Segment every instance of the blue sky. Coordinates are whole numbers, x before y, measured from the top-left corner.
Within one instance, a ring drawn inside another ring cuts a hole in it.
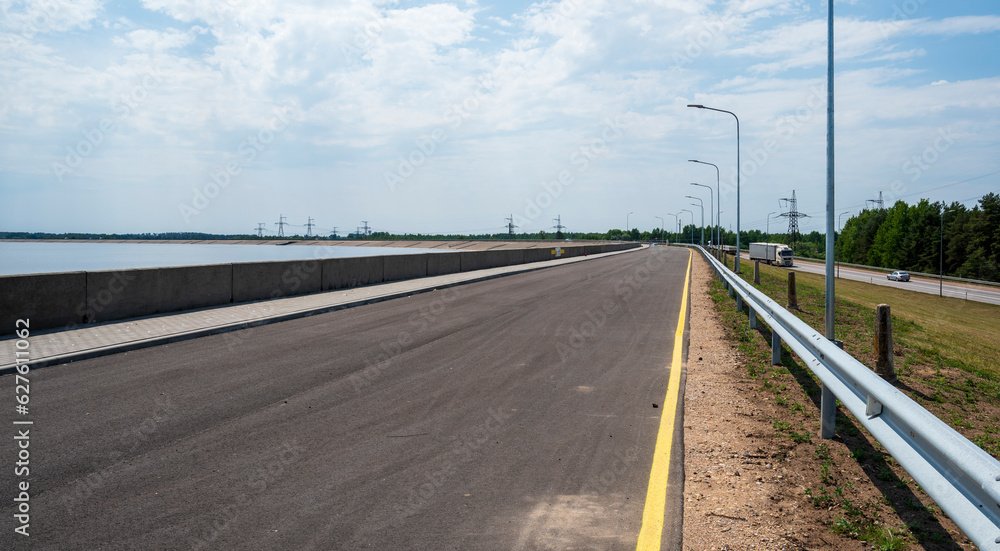
[[[377,231],[434,233],[503,231],[507,215],[524,231],[549,230],[558,215],[571,231],[601,231],[626,225],[650,230],[682,209],[702,213],[685,195],[703,197],[708,223],[708,190],[689,185],[694,181],[716,187],[715,170],[687,159],[716,163],[721,168],[722,225],[736,229],[736,147],[733,117],[685,107],[693,102],[735,112],[740,117],[742,170],[740,180],[743,229],[785,228],[780,199],[796,191],[804,231],[824,229],[826,121],[826,3],[817,1],[568,0],[544,2],[264,1],[151,0],[138,2],[0,0],[0,196],[5,207],[0,230],[67,232],[250,232],[262,221],[271,232],[282,214],[298,232],[311,216],[320,230],[352,231],[366,219]],[[1000,9],[993,1],[898,1],[836,3],[836,146],[837,212],[856,212],[882,191],[885,200],[966,201],[1000,189]]]

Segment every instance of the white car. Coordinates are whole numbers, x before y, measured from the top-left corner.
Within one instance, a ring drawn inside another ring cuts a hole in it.
[[[895,271],[890,274],[887,277],[888,280],[897,281],[901,281],[906,282],[910,280],[910,276],[907,272],[903,271]]]

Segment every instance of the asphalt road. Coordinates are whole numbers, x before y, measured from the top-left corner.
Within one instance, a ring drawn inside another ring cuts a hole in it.
[[[853,268],[841,267],[839,271],[839,278],[871,283],[872,284],[892,287],[935,295],[942,291],[944,296],[1000,305],[1000,287],[995,290],[983,286],[967,285],[945,282],[941,288],[939,281],[921,277],[912,276],[909,282],[892,281],[887,279],[886,273]],[[795,260],[792,269],[814,274],[825,275],[825,265],[821,263]],[[752,270],[752,263],[747,254],[743,254],[743,261],[749,262]]]
[[[636,549],[666,390],[689,252],[662,247],[538,271],[291,321],[38,370],[29,374],[31,384],[30,425],[30,478],[13,477],[18,445],[10,419],[2,448],[2,549]],[[15,482],[30,480],[30,538],[15,534]],[[663,539],[665,549],[679,541],[680,486],[670,486]],[[14,376],[4,376],[4,395],[13,402]],[[671,481],[682,465],[671,462]]]

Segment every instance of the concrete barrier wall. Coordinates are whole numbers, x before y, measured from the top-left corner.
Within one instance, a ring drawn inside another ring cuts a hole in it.
[[[333,258],[323,261],[323,271],[322,290],[328,290],[346,288],[382,283],[384,279],[384,259],[388,257],[377,256],[367,257]]]
[[[505,266],[508,258],[508,250],[490,250],[485,252],[485,266],[488,268],[493,268]]]
[[[553,249],[549,248],[536,248],[534,249],[525,249],[524,254],[525,262],[528,263],[543,261],[553,259],[556,257],[552,253]]]
[[[79,323],[86,308],[86,272],[63,272],[46,274],[0,276],[0,335],[13,335],[17,329],[24,329],[23,325],[15,328],[16,320],[26,318],[29,322],[29,333],[33,334],[37,330],[59,327],[74,323]]]
[[[525,253],[524,249],[510,249],[502,251],[505,254],[499,259],[503,262],[499,266],[521,265],[525,263]]]
[[[423,277],[543,261],[557,258],[554,246],[545,248],[493,250],[271,262],[257,262],[127,270],[0,276],[0,335],[13,335],[15,320],[25,318],[30,319],[30,330],[57,328],[249,301],[260,300]],[[562,246],[561,258],[636,248],[638,243]]]
[[[423,253],[421,254],[399,255],[388,255],[384,257],[383,280],[387,282],[419,278],[428,276],[428,257],[433,253]]]
[[[583,255],[582,248],[583,247],[573,246],[571,247],[562,247],[562,251],[561,258],[570,258]]]
[[[461,271],[464,272],[490,268],[494,266],[488,264],[488,253],[493,251],[464,251],[457,253],[460,257],[460,261]]]
[[[86,306],[77,323],[95,323],[130,318],[228,303],[232,300],[233,264],[215,264],[194,266],[162,268],[147,268],[111,271],[94,271],[86,273]]]
[[[461,272],[461,258],[459,253],[427,253],[427,276],[443,275]]]
[[[232,302],[244,302],[304,294],[321,291],[323,261],[315,259],[293,261],[232,263]]]

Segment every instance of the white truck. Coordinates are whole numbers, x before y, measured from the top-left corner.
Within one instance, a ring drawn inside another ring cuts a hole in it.
[[[764,261],[771,265],[786,266],[792,266],[793,262],[793,253],[792,249],[783,244],[775,243],[750,243],[749,248],[750,259]]]

